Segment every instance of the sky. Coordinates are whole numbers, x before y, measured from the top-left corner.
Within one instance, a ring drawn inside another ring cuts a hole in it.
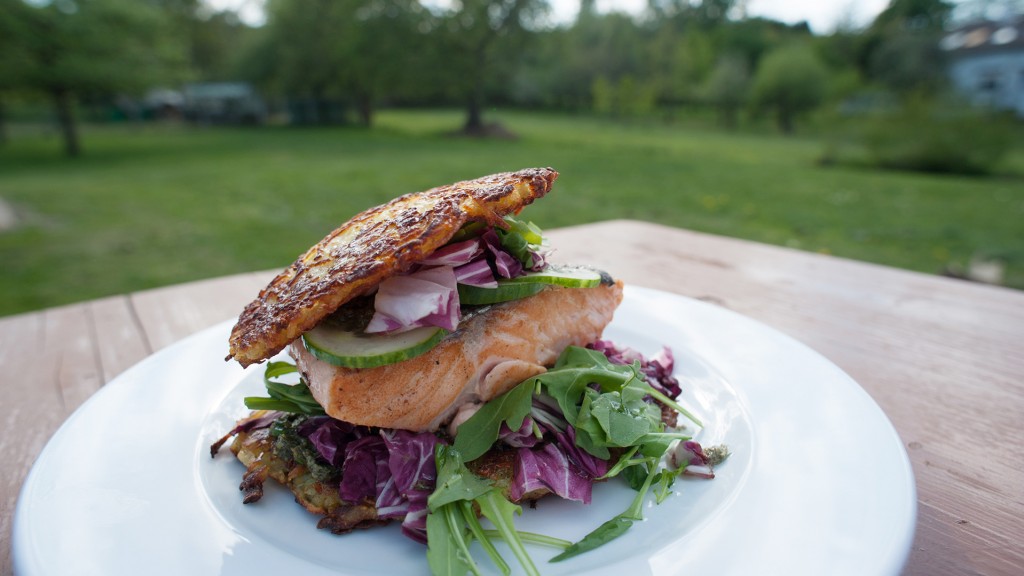
[[[803,21],[808,22],[812,31],[817,34],[829,34],[841,23],[863,26],[867,24],[888,5],[889,0],[746,0],[746,11],[748,16],[759,16],[793,24]],[[255,25],[263,22],[262,0],[206,0],[207,4],[217,9],[238,8],[243,21]],[[597,0],[597,9],[602,12],[613,11],[640,12],[646,4],[646,0]],[[557,22],[567,22],[572,20],[578,10],[580,0],[549,0],[552,6],[552,17]]]

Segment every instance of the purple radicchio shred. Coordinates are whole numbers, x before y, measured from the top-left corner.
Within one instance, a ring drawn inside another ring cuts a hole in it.
[[[609,466],[608,462],[589,453],[577,446],[574,427],[568,424],[564,433],[556,433],[555,436],[558,445],[567,456],[570,462],[575,465],[588,476],[592,480],[602,476],[608,472]]]
[[[374,298],[375,313],[364,332],[377,333],[424,326],[435,326],[450,330],[455,330],[460,319],[460,309],[457,290],[457,279],[452,266],[423,267],[414,273],[388,278],[381,283]]]
[[[531,256],[532,264],[528,269],[535,272],[543,271],[547,266],[547,262],[546,260],[547,256],[545,252],[529,250]]]
[[[271,411],[257,418],[251,418],[244,421],[240,424],[232,431],[232,435],[242,432],[250,432],[259,429],[268,427],[276,420],[284,414],[284,412],[278,411]]]
[[[549,396],[545,395],[535,395],[532,400],[531,417],[532,419],[542,431],[553,434],[562,433],[569,425],[555,400]]]
[[[272,411],[255,418],[250,417],[240,422],[226,434],[213,443],[210,448],[211,457],[215,457],[223,445],[231,438],[241,433],[245,433],[260,429],[269,427],[275,420],[284,414],[284,412],[278,411]]]
[[[388,452],[384,440],[378,435],[369,435],[349,443],[345,448],[345,454],[342,478],[339,487],[339,496],[346,501],[356,503],[366,499],[375,500],[379,491],[391,476],[390,470],[388,466]]]
[[[678,381],[672,374],[674,367],[674,357],[670,349],[665,347],[650,360],[634,349],[624,346],[619,346],[608,340],[597,340],[587,347],[603,353],[611,363],[627,365],[639,362],[641,371],[650,385],[667,396],[674,399],[682,392]]]
[[[435,251],[428,257],[419,263],[420,266],[450,266],[457,267],[468,264],[478,258],[483,252],[483,247],[479,238],[471,238],[473,239],[447,245]]]
[[[485,258],[480,259],[457,267],[454,270],[457,282],[460,284],[485,288],[496,288],[498,284],[489,264]]]
[[[669,457],[669,462],[674,468],[685,467],[682,474],[708,479],[713,479],[715,475],[709,459],[701,446],[698,442],[691,440],[679,443]]]
[[[426,544],[426,528],[427,500],[435,488],[436,478],[436,467],[434,457],[434,449],[439,440],[433,433],[416,433],[400,430],[380,431],[389,452],[388,463],[392,477],[379,494],[377,503],[378,513],[381,518],[403,518],[402,531],[406,536]]]
[[[360,435],[354,425],[325,416],[315,416],[308,419],[300,425],[297,431],[299,435],[308,438],[321,457],[335,467],[340,467],[344,461],[346,445],[350,442],[357,439]]]
[[[498,439],[507,445],[513,447],[534,447],[540,440],[534,433],[534,424],[531,417],[524,418],[522,426],[516,431],[512,431],[504,421],[499,430]]]
[[[495,268],[498,274],[505,278],[514,278],[523,275],[524,269],[521,262],[502,247],[500,240],[497,234],[493,229],[490,229],[481,236],[488,250],[495,259]]]
[[[541,488],[546,488],[566,499],[589,502],[593,480],[607,473],[609,467],[608,462],[592,455],[576,446],[574,428],[568,424],[552,399],[548,399],[553,405],[549,405],[543,397],[534,396],[531,416],[525,419],[521,428],[514,433],[504,424],[499,433],[499,439],[516,450],[514,474],[510,487],[510,496],[514,499],[519,499],[525,494]],[[538,439],[533,431],[534,425],[543,432],[543,439]]]
[[[578,467],[556,443],[547,443],[538,448],[516,448],[516,462],[509,495],[513,501],[519,500],[528,493],[540,489],[546,488],[565,499],[578,501],[589,504],[591,500],[592,490],[592,478]]]

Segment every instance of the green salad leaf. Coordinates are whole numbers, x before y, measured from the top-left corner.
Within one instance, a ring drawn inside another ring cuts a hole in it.
[[[295,365],[284,361],[269,362],[264,373],[264,381],[269,397],[244,397],[244,403],[249,409],[258,410],[273,410],[310,415],[324,415],[325,411],[312,395],[305,380],[300,378],[299,383],[291,385],[276,381],[275,379],[298,371]]]
[[[435,491],[428,500],[427,532],[428,540],[427,560],[434,574],[481,574],[469,551],[469,544],[474,538],[479,542],[494,564],[503,574],[510,575],[511,569],[491,542],[489,534],[483,528],[476,513],[476,509],[494,525],[498,536],[509,545],[527,574],[532,575],[539,574],[514,526],[513,515],[521,513],[521,508],[507,500],[500,490],[489,481],[476,476],[465,466],[463,457],[455,447],[439,444],[435,450],[435,461],[438,472]],[[555,539],[546,539],[549,545]]]

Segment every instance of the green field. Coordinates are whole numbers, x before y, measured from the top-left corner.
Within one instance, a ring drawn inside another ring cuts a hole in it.
[[[53,135],[16,133],[0,149],[0,196],[18,217],[14,227],[0,232],[0,315],[211,276],[283,266],[355,212],[405,192],[503,170],[540,165],[553,166],[562,173],[553,194],[524,213],[544,228],[615,218],[633,218],[870,261],[932,273],[967,264],[971,258],[997,259],[1006,265],[1005,284],[1024,289],[1024,152],[1016,149],[996,177],[983,178],[929,175],[816,165],[824,145],[815,137],[723,132],[710,128],[618,123],[584,117],[515,113],[494,113],[519,139],[481,140],[452,137],[447,133],[461,123],[459,112],[392,112],[381,113],[374,129],[320,128],[203,129],[160,125],[89,128],[84,133],[85,157],[72,161],[59,156],[60,145]]]

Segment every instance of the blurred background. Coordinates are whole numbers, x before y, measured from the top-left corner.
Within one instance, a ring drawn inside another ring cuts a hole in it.
[[[1021,289],[1024,277],[1024,0],[992,0],[256,0],[0,0],[0,315],[230,273],[283,267],[352,214],[401,194],[498,171],[549,165],[562,172],[553,194],[523,214],[545,229],[614,218],[633,218]]]

